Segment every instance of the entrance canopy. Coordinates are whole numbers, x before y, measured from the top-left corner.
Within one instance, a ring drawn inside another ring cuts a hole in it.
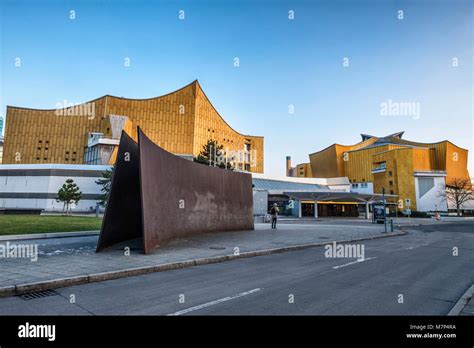
[[[304,192],[286,191],[282,193],[287,196],[291,199],[301,201],[331,202],[338,203],[345,203],[349,202],[358,203],[372,203],[382,201],[382,194],[365,194],[350,192]],[[397,197],[397,195],[387,195],[386,193],[385,197],[388,198]]]

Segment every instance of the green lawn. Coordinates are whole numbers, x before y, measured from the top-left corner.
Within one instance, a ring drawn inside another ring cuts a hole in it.
[[[100,230],[102,218],[98,217],[57,216],[24,215],[0,215],[0,235],[28,234],[32,233],[61,232],[81,231]]]

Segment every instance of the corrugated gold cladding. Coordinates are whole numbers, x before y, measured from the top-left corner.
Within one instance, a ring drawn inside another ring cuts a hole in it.
[[[87,115],[79,116],[57,116],[57,110],[39,110],[14,107],[7,107],[3,164],[24,163],[52,163],[83,164],[84,149],[87,145],[87,133],[92,132],[102,132],[107,136],[111,136],[110,125],[107,116],[112,115],[128,116],[132,126],[126,127],[131,130],[132,139],[137,140],[137,125],[149,135],[151,140],[168,151],[177,154],[191,154],[197,156],[209,138],[215,139],[230,151],[243,150],[245,142],[250,144],[250,148],[256,156],[255,165],[249,169],[253,172],[263,173],[264,165],[263,149],[264,143],[263,137],[243,135],[232,129],[217,112],[205,95],[198,82],[195,81],[181,89],[161,97],[138,100],[134,100],[109,96],[105,96],[90,102],[95,105],[95,116],[91,117]]]

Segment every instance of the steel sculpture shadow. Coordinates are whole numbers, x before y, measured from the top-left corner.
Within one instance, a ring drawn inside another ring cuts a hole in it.
[[[127,133],[122,132],[118,150],[116,162],[111,184],[110,194],[107,203],[102,223],[101,230],[96,250],[99,251],[112,245],[129,240],[142,237],[142,224],[140,198],[139,169],[139,153],[137,144]]]
[[[127,135],[123,132],[119,147],[117,164],[112,184],[108,205],[105,213],[97,251],[121,242],[139,237],[143,239],[143,250],[145,254],[151,253],[156,247],[176,238],[208,232],[218,232],[254,229],[253,212],[252,182],[251,175],[202,165],[171,154],[154,143],[138,128],[138,145]],[[136,161],[123,165],[123,156],[127,151]],[[127,193],[113,194],[124,189]],[[123,223],[109,221],[116,218]],[[128,220],[128,225],[122,224]],[[121,171],[127,171],[124,175]]]

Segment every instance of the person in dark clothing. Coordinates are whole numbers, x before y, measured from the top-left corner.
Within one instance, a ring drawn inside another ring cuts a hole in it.
[[[279,211],[279,209],[276,203],[274,203],[270,211],[271,217],[272,229],[276,229],[277,219]]]

